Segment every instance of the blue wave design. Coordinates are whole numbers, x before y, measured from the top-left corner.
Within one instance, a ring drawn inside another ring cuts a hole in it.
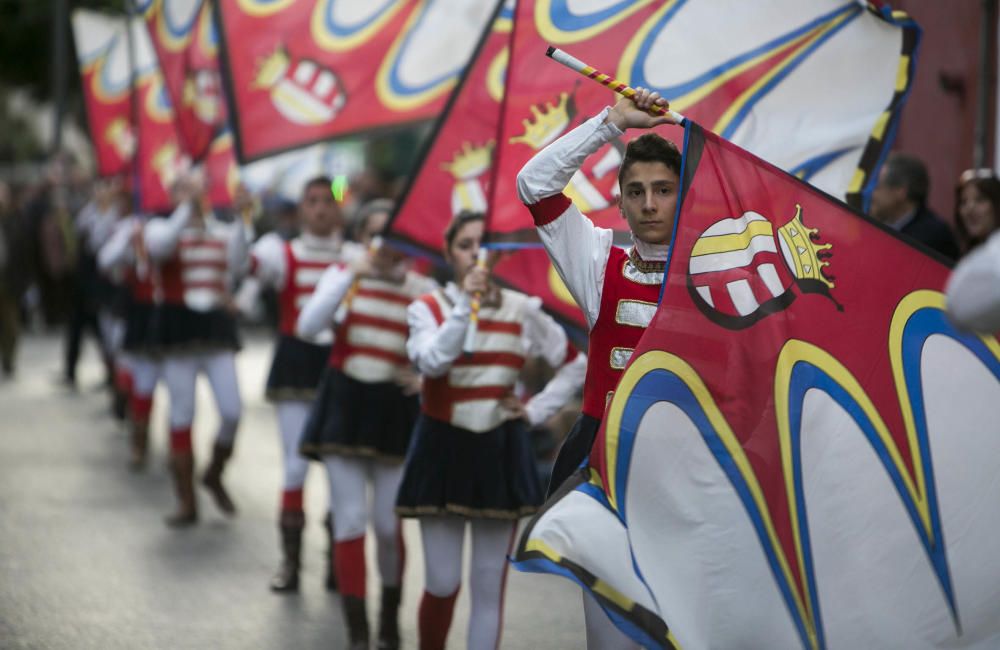
[[[623,0],[600,11],[584,14],[576,14],[569,10],[568,0],[552,0],[550,5],[549,18],[553,25],[565,33],[587,29],[604,21],[627,9],[635,0]]]
[[[339,38],[347,38],[352,36],[356,33],[362,31],[374,23],[387,11],[391,9],[394,3],[390,2],[380,11],[375,13],[366,20],[354,25],[342,25],[337,23],[333,17],[333,13],[337,0],[328,0],[324,14],[324,27],[335,36]]]

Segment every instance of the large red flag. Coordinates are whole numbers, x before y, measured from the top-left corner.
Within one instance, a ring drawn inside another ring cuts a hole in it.
[[[75,10],[72,17],[74,36],[88,121],[99,174],[105,176],[127,173],[135,148],[135,134],[132,126],[131,87],[131,71],[126,18],[119,16],[108,16],[94,11]]]
[[[179,132],[185,151],[194,160],[199,160],[206,156],[213,138],[224,123],[226,117],[219,76],[217,54],[217,36],[209,0],[140,0],[136,5],[146,23],[173,106]]]
[[[342,2],[322,0],[313,3],[282,0],[219,0],[216,5],[222,45],[222,70],[234,113],[231,117],[239,160],[244,163],[281,151],[360,131],[390,127],[437,116],[466,64],[474,46],[492,14],[493,4],[476,0],[373,0],[369,2]]]
[[[687,123],[681,194],[662,299],[615,391],[588,463],[527,528],[517,555],[521,568],[570,576],[591,591],[620,628],[648,647],[723,648],[995,647],[1000,636],[1000,563],[994,551],[1000,528],[999,436],[1000,340],[958,331],[946,318],[943,290],[948,267],[890,230],[696,124]]]
[[[240,170],[235,158],[232,134],[227,130],[220,133],[211,143],[204,164],[207,181],[209,201],[213,207],[219,208],[232,206],[240,179]]]

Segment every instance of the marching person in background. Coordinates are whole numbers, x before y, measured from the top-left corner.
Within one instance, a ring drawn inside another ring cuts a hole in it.
[[[196,380],[200,372],[205,374],[212,388],[221,421],[217,432],[211,461],[201,480],[222,512],[232,516],[236,509],[221,481],[224,468],[232,453],[242,408],[235,365],[235,352],[240,348],[230,295],[235,276],[245,267],[247,234],[243,223],[220,223],[205,206],[203,179],[190,173],[175,186],[176,211],[168,218],[151,220],[144,229],[144,242],[161,280],[163,302],[157,312],[154,343],[162,355],[162,374],[170,396],[170,435],[171,467],[178,498],[178,510],[165,520],[171,528],[196,524],[198,513],[193,484],[194,464],[191,429],[195,414]]]
[[[161,298],[158,285],[143,240],[143,231],[148,219],[140,215],[133,215],[119,221],[114,232],[98,252],[98,268],[107,276],[117,278],[124,289],[124,303],[122,307],[124,326],[119,355],[115,362],[122,370],[116,369],[116,376],[127,375],[127,406],[126,413],[130,436],[130,465],[133,470],[142,469],[146,464],[150,415],[152,411],[153,396],[159,373],[159,363],[151,348],[152,326],[157,303]]]
[[[303,491],[309,462],[300,455],[298,449],[302,431],[328,358],[333,335],[329,327],[319,328],[308,336],[297,336],[295,328],[301,310],[310,298],[323,271],[341,261],[343,242],[343,217],[331,191],[331,179],[321,176],[309,180],[304,187],[298,210],[302,233],[288,242],[275,232],[265,235],[252,247],[250,277],[245,280],[239,296],[241,305],[256,296],[261,285],[277,290],[280,316],[278,336],[266,385],[266,396],[275,406],[282,445],[283,475],[279,516],[279,527],[283,561],[270,583],[271,590],[277,592],[294,592],[298,590],[300,559],[304,526]],[[328,555],[327,588],[337,588],[332,556]],[[330,517],[327,513],[326,522],[331,555],[333,546]]]
[[[952,320],[961,327],[983,333],[1000,333],[1000,181],[992,169],[967,170],[961,175],[956,191],[956,228],[967,254],[954,270],[947,287],[947,307]]]
[[[374,247],[371,242],[384,228],[394,207],[390,200],[378,199],[363,205],[354,221],[359,243],[370,250],[366,253],[356,245],[352,263],[328,269],[299,317],[297,330],[301,336],[311,336],[330,327],[337,315],[336,337],[321,387],[303,434],[301,452],[327,464],[336,544],[336,570],[352,648],[368,648],[369,628],[365,604],[366,586],[365,534],[369,520],[373,523],[382,589],[377,648],[391,650],[399,647],[398,613],[405,552],[399,522],[393,511],[404,460],[418,409],[419,378],[412,370],[406,354],[406,309],[413,300],[436,286],[434,282],[410,270],[409,259],[387,245]],[[368,483],[372,488],[372,502],[368,505]]]
[[[541,239],[556,269],[584,314],[590,330],[587,373],[581,414],[563,444],[553,468],[548,494],[555,492],[588,458],[609,399],[631,355],[655,312],[666,266],[680,184],[681,154],[675,144],[651,132],[628,143],[618,174],[620,191],[619,208],[632,234],[633,246],[625,250],[613,246],[613,231],[595,227],[562,191],[587,158],[630,128],[649,128],[670,122],[666,117],[654,117],[645,111],[654,105],[668,106],[657,94],[639,88],[634,101],[625,97],[536,154],[517,175],[518,197],[528,206]],[[589,594],[584,599],[588,649],[635,649],[638,645],[617,629]]]
[[[508,554],[514,541],[519,519],[536,511],[543,498],[535,467],[527,425],[544,421],[574,394],[582,380],[582,364],[568,342],[565,331],[541,310],[540,299],[495,286],[486,270],[475,265],[484,230],[483,214],[460,213],[445,232],[445,257],[452,266],[455,281],[418,299],[408,308],[409,338],[406,352],[423,377],[421,412],[414,431],[397,500],[397,514],[419,518],[425,562],[425,590],[419,607],[418,624],[421,650],[444,649],[462,576],[462,551],[467,523],[471,527],[472,550],[470,576],[471,612],[466,645],[471,650],[495,649],[499,643]],[[558,372],[546,388],[525,406],[510,398],[522,366],[527,356],[542,357]],[[472,353],[462,351],[470,319],[472,294],[482,296]]]
[[[26,262],[27,237],[20,216],[15,209],[10,189],[6,183],[0,180],[0,371],[3,377],[10,377],[15,373],[17,347],[21,322],[20,302],[30,277]]]
[[[969,169],[961,175],[955,193],[955,226],[963,252],[966,253],[984,243],[992,233],[1000,229],[1000,183],[993,169]]]

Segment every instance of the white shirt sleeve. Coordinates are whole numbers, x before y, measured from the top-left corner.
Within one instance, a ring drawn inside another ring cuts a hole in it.
[[[337,265],[332,265],[325,270],[312,294],[301,310],[296,325],[296,335],[301,338],[309,340],[313,339],[332,325],[335,313],[352,285],[354,278],[354,274],[350,269]]]
[[[277,233],[268,233],[261,237],[253,246],[251,252],[251,266],[253,276],[265,285],[277,289],[283,288],[286,281],[286,243]]]
[[[183,230],[189,223],[192,215],[192,209],[187,201],[178,206],[168,219],[153,219],[148,222],[144,230],[144,242],[150,258],[154,261],[163,261],[170,257],[176,248]]]
[[[557,271],[573,297],[583,311],[589,327],[593,327],[599,313],[601,293],[608,256],[613,242],[613,231],[595,227],[592,221],[584,215],[561,193],[587,158],[609,142],[622,135],[622,131],[612,124],[603,122],[609,109],[605,108],[602,112],[555,141],[539,152],[522,168],[517,177],[518,196],[531,210],[540,237]]]
[[[471,310],[469,298],[463,291],[456,296],[456,302],[447,319],[439,325],[429,307],[421,300],[414,301],[408,308],[407,316],[410,334],[406,344],[408,356],[420,373],[429,377],[438,377],[444,375],[462,352],[465,334],[469,321]]]
[[[984,333],[992,333],[1000,331],[1000,232],[995,232],[987,242],[971,253],[958,264],[949,280],[946,291],[947,307],[951,319],[961,327]]]
[[[250,243],[253,239],[253,232],[252,227],[246,225],[240,218],[226,225],[229,229],[227,245],[227,259],[230,275],[234,285],[241,278],[249,272],[250,262]]]
[[[99,269],[106,274],[134,261],[133,236],[137,227],[136,223],[130,218],[119,222],[111,236],[98,251],[97,260]]]
[[[587,367],[587,356],[581,353],[576,355],[572,360],[562,365],[553,377],[540,392],[533,396],[525,406],[525,410],[528,422],[532,427],[543,423],[550,418],[581,391],[584,383]]]

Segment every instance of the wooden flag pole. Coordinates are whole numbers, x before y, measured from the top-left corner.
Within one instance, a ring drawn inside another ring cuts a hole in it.
[[[554,60],[579,73],[586,77],[598,82],[615,92],[629,98],[633,98],[637,91],[626,84],[599,71],[560,49],[550,46],[547,50],[546,55]],[[647,112],[654,115],[664,115],[670,117],[676,124],[684,121],[684,116],[667,108],[654,105]]]

